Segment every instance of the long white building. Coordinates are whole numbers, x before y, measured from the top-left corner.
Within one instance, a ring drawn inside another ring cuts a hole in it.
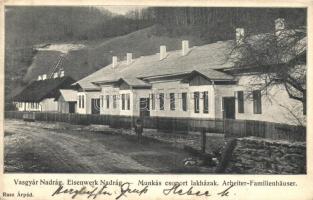
[[[302,104],[298,101],[289,98],[287,93],[283,86],[279,85],[275,86],[265,94],[260,89],[260,83],[251,83],[252,76],[261,76],[263,72],[257,68],[238,71],[233,62],[228,61],[227,57],[232,49],[244,36],[244,29],[237,29],[236,40],[222,41],[201,46],[190,47],[187,40],[182,41],[182,49],[175,51],[167,51],[164,45],[160,46],[160,52],[156,54],[133,59],[132,54],[128,52],[126,60],[120,61],[114,55],[111,64],[76,82],[80,87],[78,94],[77,112],[84,114],[97,114],[131,116],[153,116],[183,118],[194,118],[217,119],[225,118],[236,119],[246,119],[293,124],[298,122],[291,116],[290,109],[296,109],[300,118],[305,119]],[[299,55],[305,57],[306,43],[305,48]]]

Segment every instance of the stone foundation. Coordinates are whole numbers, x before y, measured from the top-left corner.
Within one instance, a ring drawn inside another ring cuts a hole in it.
[[[293,143],[285,141],[273,140],[266,139],[253,137],[248,137],[246,138],[238,138],[233,141],[233,147],[230,155],[226,156],[229,158],[225,163],[224,173],[232,173],[255,174],[306,174],[306,142],[293,142]]]

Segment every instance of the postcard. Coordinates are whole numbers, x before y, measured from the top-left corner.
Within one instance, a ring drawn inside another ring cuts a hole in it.
[[[312,1],[173,1],[54,1],[8,0],[1,3],[1,88],[2,94],[1,125],[0,200],[87,199],[233,199],[284,199],[288,200],[313,199],[312,148],[312,105],[312,83]]]

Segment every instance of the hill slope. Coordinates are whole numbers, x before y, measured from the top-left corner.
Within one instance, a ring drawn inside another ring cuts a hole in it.
[[[66,74],[71,76],[76,80],[80,79],[97,70],[111,63],[113,55],[118,56],[119,61],[125,59],[127,52],[133,53],[133,57],[138,57],[158,53],[160,45],[166,45],[168,50],[175,50],[181,48],[181,41],[185,39],[189,40],[191,45],[200,45],[206,43],[198,37],[189,35],[177,37],[160,36],[155,32],[160,30],[160,27],[153,26],[122,36],[116,37],[112,39],[102,41],[98,41],[98,45],[82,43],[86,46],[79,50],[69,51],[65,56],[61,64]],[[38,51],[35,55],[31,64],[24,78],[25,83],[31,80],[34,79],[39,75],[45,73],[51,73],[53,68],[56,64],[63,52],[51,50],[53,51]]]

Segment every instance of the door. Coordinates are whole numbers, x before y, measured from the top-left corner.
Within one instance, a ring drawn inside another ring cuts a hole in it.
[[[150,116],[150,102],[149,98],[140,98],[140,117],[143,117]]]
[[[223,107],[223,118],[230,119],[235,119],[235,97],[223,97],[223,103],[222,101]]]
[[[69,113],[75,113],[76,102],[69,102]]]
[[[100,114],[100,98],[92,98],[91,101],[91,114]]]

